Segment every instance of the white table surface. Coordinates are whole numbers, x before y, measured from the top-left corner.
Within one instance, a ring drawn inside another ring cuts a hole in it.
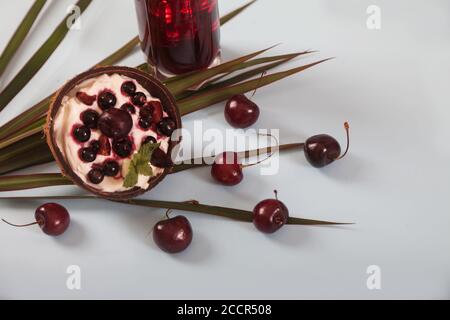
[[[163,299],[186,298],[358,298],[369,299],[392,298],[450,298],[450,145],[450,89],[450,2],[446,0],[357,0],[277,1],[261,0],[256,5],[222,29],[222,44],[225,60],[281,42],[272,52],[278,54],[308,49],[321,50],[316,54],[289,64],[293,66],[334,55],[337,59],[259,91],[254,99],[261,107],[261,116],[256,128],[280,128],[282,142],[302,141],[312,134],[329,133],[344,141],[343,121],[350,120],[352,133],[351,153],[348,157],[323,170],[316,170],[307,164],[301,151],[281,155],[280,172],[274,176],[261,176],[257,167],[246,170],[244,181],[237,187],[225,188],[212,182],[207,169],[184,172],[168,178],[144,198],[182,201],[194,198],[203,203],[250,209],[259,201],[272,195],[275,187],[293,216],[356,222],[352,227],[311,227],[289,226],[272,236],[266,236],[256,231],[252,225],[186,212],[195,230],[193,245],[184,253],[174,256],[160,252],[148,234],[154,223],[164,215],[164,211],[124,206],[106,202],[62,201],[70,211],[73,221],[68,233],[57,239],[46,237],[38,228],[18,229],[0,223],[0,298],[152,298]],[[66,80],[110,54],[137,33],[133,0],[96,1],[82,17],[82,30],[71,32],[39,73],[0,115],[3,123],[56,89]],[[0,83],[3,87],[49,35],[73,1],[51,1]],[[32,0],[2,1],[0,13],[1,26],[0,45],[3,49]],[[19,223],[31,221],[38,202],[1,201],[0,217]],[[206,128],[228,129],[222,114],[223,104],[184,117],[184,126],[192,129],[194,120],[203,120]],[[55,187],[9,194],[22,195],[64,195],[81,193],[76,187]],[[68,290],[66,267],[77,264],[81,269],[81,290]],[[368,30],[366,8],[373,4],[381,8],[381,30]],[[369,290],[366,285],[367,268],[372,265],[380,266],[381,290]],[[122,64],[132,66],[143,62],[143,54],[137,52]],[[57,172],[54,164],[48,164],[22,172]],[[220,1],[222,14],[245,1]]]

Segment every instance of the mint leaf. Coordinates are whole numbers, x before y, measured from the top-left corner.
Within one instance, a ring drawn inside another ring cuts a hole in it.
[[[130,162],[129,170],[127,176],[126,176],[124,181],[123,184],[124,187],[129,188],[133,187],[137,184],[138,180],[138,173],[134,164],[132,163],[134,162]]]
[[[147,164],[139,164],[137,167],[137,172],[142,175],[147,176],[152,176],[153,174],[152,168]]]
[[[134,154],[129,166],[129,170],[127,175],[125,178],[123,185],[124,187],[129,188],[134,187],[137,183],[139,174],[146,176],[152,176],[153,172],[150,163],[150,159],[153,151],[160,147],[160,143],[153,144],[148,143],[141,145],[138,153]]]

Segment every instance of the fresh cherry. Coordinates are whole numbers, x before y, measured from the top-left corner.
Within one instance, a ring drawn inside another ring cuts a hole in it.
[[[169,154],[165,153],[164,151],[159,148],[153,151],[151,156],[150,163],[155,166],[159,168],[169,168],[174,166],[173,162]]]
[[[73,130],[73,135],[77,141],[81,142],[85,142],[89,140],[91,135],[91,131],[88,127],[84,126],[76,126]]]
[[[100,147],[98,151],[98,154],[105,156],[109,156],[111,152],[111,145],[107,136],[103,135],[101,135],[99,139],[99,143]]]
[[[136,92],[132,98],[132,102],[133,104],[138,106],[142,106],[147,102],[147,98],[145,94],[142,92]]]
[[[122,158],[126,158],[130,156],[131,152],[132,152],[133,146],[132,142],[127,138],[122,138],[117,140],[113,140],[112,147],[114,151],[118,156]]]
[[[170,118],[166,117],[167,118],[163,118],[158,124],[157,128],[160,133],[168,137],[170,137],[175,129],[176,129],[176,125],[174,121]]]
[[[103,110],[106,110],[115,106],[117,102],[117,99],[115,95],[111,92],[107,90],[103,90],[98,96],[97,102],[99,107]]]
[[[135,94],[136,90],[136,86],[134,82],[132,81],[127,81],[122,84],[121,89],[122,93],[127,96],[132,96]]]
[[[97,155],[95,151],[91,148],[81,148],[79,151],[79,157],[85,162],[91,162],[95,161]]]
[[[123,104],[120,108],[121,110],[129,112],[130,114],[134,114],[136,113],[136,109],[133,105],[129,103],[127,103]]]
[[[193,235],[191,224],[187,218],[183,216],[178,216],[170,219],[167,214],[167,219],[159,222],[154,226],[153,231],[153,237],[154,241],[160,249],[166,252],[171,254],[178,253],[185,250],[189,246],[192,241]]]
[[[64,233],[67,229],[70,223],[70,216],[67,210],[62,206],[58,204],[54,203],[46,203],[37,208],[35,212],[35,218],[36,222],[24,225],[20,225],[12,224],[2,218],[3,222],[15,227],[25,227],[33,225],[38,224],[44,233],[48,235],[54,236],[58,236]]]
[[[99,184],[103,181],[104,177],[104,175],[103,171],[99,168],[94,168],[90,170],[88,174],[88,179],[91,183],[95,184]]]
[[[155,109],[150,105],[146,105],[141,108],[140,107],[139,115],[140,117],[145,118],[151,118],[153,113],[153,109]]]
[[[105,162],[103,166],[103,171],[105,176],[114,177],[120,172],[120,166],[117,161],[111,160],[109,160]]]
[[[243,178],[243,174],[242,165],[239,163],[238,154],[234,152],[224,152],[216,157],[215,161],[211,168],[211,174],[214,179],[222,184],[229,186],[237,185],[241,182]]]
[[[91,129],[96,129],[97,127],[97,123],[99,118],[99,114],[95,111],[91,109],[85,110],[87,111],[82,112],[81,117],[80,117],[82,121],[85,126]]]
[[[325,134],[316,135],[308,138],[304,144],[304,148],[305,156],[309,163],[313,166],[319,168],[323,167],[328,165],[336,160],[343,158],[348,152],[349,148],[349,124],[346,122],[344,125],[346,131],[347,139],[347,146],[345,152],[341,157],[341,148],[339,142],[333,137],[329,135]]]
[[[230,125],[236,128],[246,128],[254,124],[258,120],[260,113],[259,107],[252,101],[242,94],[231,97],[227,102],[224,111],[225,118]]]
[[[253,210],[253,222],[257,229],[264,233],[273,233],[278,230],[288,222],[289,214],[288,208],[284,204],[283,202],[279,201],[277,196],[277,192],[275,189],[275,199],[267,199],[262,201],[257,204]]]
[[[131,130],[133,125],[133,121],[129,113],[119,109],[113,108],[105,111],[100,117],[98,121],[98,126],[102,133],[108,137],[113,138],[122,138],[127,136]]]
[[[97,95],[91,96],[84,92],[77,92],[76,95],[77,99],[83,103],[84,104],[90,106],[94,103],[97,98]]]
[[[160,102],[155,100],[156,101],[150,101],[147,105],[151,107],[152,111],[152,120],[156,123],[160,122],[163,116],[163,110],[162,106]]]

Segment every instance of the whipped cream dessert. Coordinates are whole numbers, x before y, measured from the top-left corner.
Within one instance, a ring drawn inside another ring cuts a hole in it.
[[[150,93],[135,80],[120,74],[104,75],[86,80],[77,85],[65,96],[53,120],[54,124],[53,129],[55,140],[58,148],[73,172],[87,185],[103,192],[111,193],[125,191],[137,187],[144,189],[149,188],[149,180],[163,173],[167,155],[171,134],[176,128],[175,123],[167,114],[159,99],[152,97]],[[145,175],[138,172],[135,184],[131,186],[123,182],[133,167],[133,159],[147,142],[156,148],[148,160],[148,165],[151,169],[151,175]]]

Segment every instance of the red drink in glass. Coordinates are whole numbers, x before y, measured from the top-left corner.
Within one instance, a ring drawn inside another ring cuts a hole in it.
[[[148,58],[148,62],[154,70],[155,74],[164,77],[181,74],[196,70],[205,69],[220,62],[220,20],[217,0],[135,0],[140,33],[141,47]]]

